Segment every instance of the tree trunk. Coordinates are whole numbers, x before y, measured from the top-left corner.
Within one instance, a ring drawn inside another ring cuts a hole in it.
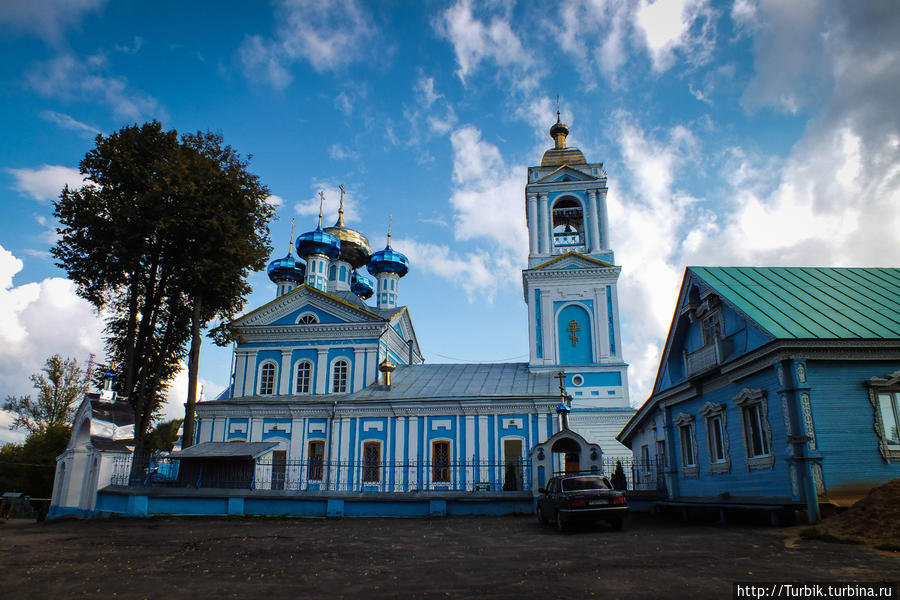
[[[182,449],[189,447],[193,444],[195,423],[194,416],[196,401],[199,364],[199,356],[202,340],[201,329],[202,295],[198,295],[194,300],[191,324],[191,343],[188,362],[188,391],[183,426]]]

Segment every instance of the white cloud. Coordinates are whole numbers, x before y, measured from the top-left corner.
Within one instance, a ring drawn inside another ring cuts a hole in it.
[[[535,60],[525,48],[519,38],[512,29],[509,19],[499,15],[492,15],[490,22],[479,20],[473,13],[471,0],[458,0],[455,4],[446,9],[435,25],[438,33],[449,40],[453,45],[458,66],[457,75],[464,84],[467,77],[477,70],[481,62],[490,62],[502,69],[506,70],[505,74],[515,87],[522,89],[530,89],[536,85],[540,77]]]
[[[266,198],[266,203],[273,207],[277,211],[284,203],[284,199],[280,196],[272,194]]]
[[[65,129],[70,129],[78,132],[86,137],[93,138],[102,132],[97,128],[79,121],[69,115],[49,110],[45,110],[40,113],[40,117]]]
[[[342,160],[354,158],[358,157],[358,153],[338,143],[334,143],[329,146],[328,153],[331,158],[337,160]]]
[[[708,60],[714,47],[715,37],[712,12],[708,5],[708,0],[641,0],[641,5],[635,15],[635,27],[642,34],[655,71],[665,71],[674,63],[676,50],[681,51],[691,63],[702,63]]]
[[[168,385],[166,392],[166,401],[163,405],[159,422],[169,421],[175,419],[183,419],[185,415],[184,405],[187,400],[188,386],[188,374],[187,365],[183,363],[182,368]],[[197,386],[197,399],[202,400],[209,400],[214,399],[223,391],[224,387],[212,381],[198,377]]]
[[[26,75],[26,83],[31,89],[44,96],[68,101],[97,102],[102,103],[110,107],[118,119],[139,120],[149,118],[165,119],[165,112],[155,98],[130,88],[126,78],[105,74],[107,62],[103,55],[94,55],[83,61],[72,55],[66,54],[51,60],[38,63],[30,67]]]
[[[453,179],[455,188],[449,202],[454,209],[455,235],[458,240],[487,240],[512,253],[524,263],[528,246],[522,190],[524,167],[519,165],[507,166],[497,147],[483,140],[480,131],[473,126],[467,125],[451,133],[451,143],[454,154]]]
[[[368,57],[370,45],[377,33],[372,23],[372,18],[356,0],[279,0],[276,10],[278,24],[274,39],[268,40],[256,35],[247,37],[238,51],[245,75],[249,79],[267,83],[276,89],[285,89],[292,79],[288,70],[291,64],[299,60],[307,61],[317,72],[335,70]]]
[[[67,185],[72,189],[77,189],[84,185],[83,177],[77,169],[56,165],[43,165],[37,168],[6,169],[15,179],[14,189],[26,194],[39,202],[49,202],[58,198],[63,188]]]
[[[320,191],[324,192],[325,196],[324,207],[324,214],[322,224],[323,228],[332,226],[337,220],[340,203],[340,190],[337,184],[330,182],[314,182],[310,185],[314,193],[308,198],[294,204],[294,213],[310,219],[298,219],[297,234],[314,229],[318,217],[320,206]],[[345,192],[343,202],[345,226],[359,221],[358,200],[352,190],[345,186]]]
[[[425,108],[430,108],[433,103],[438,99],[442,97],[442,95],[436,92],[434,78],[432,77],[426,77],[421,73],[415,85],[416,92],[418,92],[421,102],[424,104]]]
[[[61,43],[64,31],[78,25],[85,13],[97,11],[107,0],[4,0],[0,5],[0,22],[12,29],[36,35],[47,42],[56,44]]]
[[[16,286],[12,279],[23,267],[22,261],[0,245],[0,387],[7,395],[20,395],[33,393],[28,376],[39,371],[47,357],[56,354],[77,358],[84,365],[92,352],[102,357],[103,337],[103,324],[89,303],[76,295],[74,283],[66,279],[52,278]],[[20,440],[21,436],[11,435],[2,429],[9,416],[0,412],[0,440]]]
[[[471,252],[459,253],[444,245],[421,242],[407,238],[399,238],[392,241],[392,246],[399,249],[407,256],[417,269],[434,274],[462,287],[470,302],[481,301],[491,302],[498,286],[493,257],[486,251],[478,250]]]
[[[779,74],[776,55],[796,51],[804,56],[786,59],[787,72],[799,71],[801,62],[814,74],[828,73],[833,81],[817,112],[813,114],[803,135],[786,157],[765,155],[742,147],[727,148],[718,167],[724,187],[699,200],[677,188],[685,160],[717,161],[712,144],[681,127],[656,137],[630,117],[620,119],[624,176],[610,180],[610,216],[618,262],[624,266],[619,290],[630,370],[632,403],[645,400],[658,365],[663,333],[667,331],[684,265],[839,266],[895,266],[900,252],[900,154],[900,115],[894,105],[900,90],[900,54],[894,34],[900,24],[900,12],[884,5],[814,6],[762,2],[747,33],[756,36],[756,71],[748,89],[764,90],[758,104],[799,110],[824,93],[801,74],[796,81]],[[816,11],[817,18],[794,31],[791,17],[774,24],[773,13],[805,9]],[[623,186],[635,190],[632,196],[621,192]]]
[[[798,0],[790,2],[763,1],[753,11],[743,8],[736,14],[732,12],[732,18],[744,19],[741,24],[751,23],[754,34],[755,69],[754,76],[744,91],[742,104],[749,109],[772,106],[790,113],[796,113],[803,107],[813,105],[823,93],[829,78],[829,62],[825,48],[829,19],[824,5],[814,0]]]

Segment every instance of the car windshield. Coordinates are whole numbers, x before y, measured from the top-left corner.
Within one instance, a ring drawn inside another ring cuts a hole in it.
[[[588,476],[584,477],[570,478],[561,480],[562,488],[564,492],[599,489],[604,490],[611,489],[603,477],[595,476]]]

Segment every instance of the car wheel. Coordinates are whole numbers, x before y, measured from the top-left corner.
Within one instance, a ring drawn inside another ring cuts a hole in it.
[[[556,516],[556,522],[558,530],[562,532],[566,530],[566,523],[564,518],[562,514],[557,511]]]
[[[610,520],[610,524],[613,530],[622,530],[624,525],[623,519],[620,517]]]

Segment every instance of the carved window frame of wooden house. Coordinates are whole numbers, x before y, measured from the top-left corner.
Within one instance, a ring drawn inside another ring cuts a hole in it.
[[[886,463],[900,461],[900,442],[900,431],[896,431],[897,440],[889,438],[886,434],[886,417],[893,419],[894,428],[900,430],[900,370],[885,378],[873,377],[867,382],[869,400],[872,405],[874,414],[873,427],[877,436],[880,454]]]
[[[768,417],[768,405],[766,391],[759,389],[750,389],[746,388],[733,398],[734,404],[740,407],[741,412],[745,457],[748,470],[774,469],[774,453],[771,428]],[[754,447],[759,444],[758,452]],[[753,430],[756,423],[757,429]]]
[[[708,402],[698,412],[705,418],[709,457],[709,467],[711,473],[729,473],[731,468],[730,444],[726,424],[726,408],[724,404]],[[717,449],[722,449],[722,458],[718,457]],[[719,438],[715,437],[716,431],[720,434]]]
[[[681,456],[682,476],[686,478],[690,477],[695,478],[699,476],[699,471],[698,448],[696,438],[696,426],[695,417],[681,412],[673,421],[678,431]]]

